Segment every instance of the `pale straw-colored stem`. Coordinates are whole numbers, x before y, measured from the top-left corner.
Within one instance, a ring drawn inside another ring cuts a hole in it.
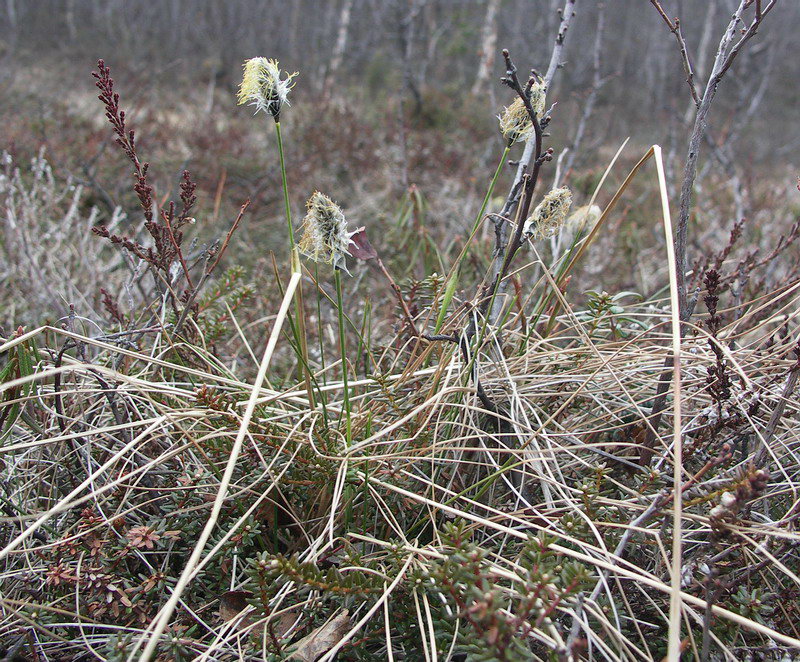
[[[291,277],[278,313],[268,342],[244,413],[213,505],[211,514],[179,579],[169,599],[151,623],[152,628],[146,646],[139,659],[143,662],[152,659],[159,641],[173,615],[176,606],[193,575],[194,569],[200,561],[205,546],[215,527],[223,505],[243,443],[257,403],[260,389],[263,383],[289,307],[300,279],[300,273],[296,270]],[[128,659],[133,660],[139,646],[135,646]],[[148,635],[146,630],[138,641],[140,645]]]
[[[668,650],[667,658],[671,662],[678,662],[680,658],[682,597],[681,592],[682,542],[682,450],[681,423],[681,333],[680,304],[677,267],[672,226],[662,154],[660,146],[654,144],[653,148],[659,183],[665,243],[669,268],[671,313],[673,370],[673,494],[672,569],[671,568]]]

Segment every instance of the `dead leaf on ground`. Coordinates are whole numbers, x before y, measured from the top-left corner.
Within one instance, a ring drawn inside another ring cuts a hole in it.
[[[345,635],[350,627],[350,621],[348,609],[344,611],[293,645],[294,651],[288,659],[304,662],[314,662],[339,642]]]
[[[228,591],[220,596],[219,614],[222,621],[226,623],[237,618],[242,611],[248,607],[248,600],[253,594],[248,591]],[[298,619],[298,613],[294,611],[289,611],[281,614],[273,623],[272,632],[279,639],[285,636]],[[237,623],[234,627],[237,632],[249,629],[250,634],[260,637],[264,630],[265,626],[264,622],[257,622],[262,619],[255,618],[255,612],[251,612]],[[252,628],[253,623],[259,623]]]

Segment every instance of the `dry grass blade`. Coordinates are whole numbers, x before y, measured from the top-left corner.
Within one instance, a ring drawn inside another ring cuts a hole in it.
[[[673,234],[669,202],[661,150],[660,146],[654,144],[652,148],[657,170],[670,279],[671,324],[672,335],[673,373],[673,494],[673,535],[668,652],[669,659],[678,662],[681,654],[681,635],[682,601],[681,594],[682,548],[683,544],[682,531],[683,467],[682,450],[683,446],[681,404],[682,393],[681,388],[681,321],[677,271],[673,240]]]
[[[152,624],[152,630],[143,635],[141,641],[147,641],[141,654],[141,660],[148,660],[153,654],[179,600],[203,554],[205,546],[215,527],[224,501],[227,496],[229,484],[255,409],[260,389],[264,381],[287,313],[300,279],[300,272],[293,272],[279,310],[268,342],[244,413],[222,478],[214,501],[213,508],[204,528],[195,544],[194,551],[188,560],[179,580],[170,597]]]

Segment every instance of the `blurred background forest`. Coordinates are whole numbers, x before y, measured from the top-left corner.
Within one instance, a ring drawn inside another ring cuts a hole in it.
[[[46,122],[48,106],[75,101],[65,90],[80,93],[88,70],[103,56],[141,99],[152,93],[165,93],[176,112],[203,99],[205,112],[225,110],[239,78],[241,61],[258,53],[278,58],[288,70],[302,70],[297,100],[316,103],[322,98],[341,97],[353,112],[364,102],[381,115],[401,97],[409,103],[409,112],[425,124],[453,131],[458,123],[483,116],[487,130],[505,94],[496,82],[502,71],[501,47],[528,63],[546,65],[558,21],[558,0],[204,0],[36,0],[5,0],[0,22],[4,114],[22,110],[19,103],[31,114],[39,101],[41,120]],[[606,0],[598,63],[594,56],[601,2],[580,2],[564,52],[564,65],[552,89],[560,104],[559,113],[576,112],[594,86],[597,64],[603,85],[595,106],[599,121],[592,122],[591,141],[614,144],[631,134],[648,142],[670,140],[686,115],[686,90],[675,45],[657,13],[647,0]],[[746,112],[749,133],[758,158],[787,158],[797,149],[800,134],[791,114],[797,103],[795,56],[800,43],[800,4],[786,1],[774,10],[769,28],[743,56],[718,102],[729,114],[716,120],[718,139],[738,122],[734,111]],[[707,73],[720,33],[737,3],[730,0],[673,0],[663,3],[668,14],[680,17],[698,76]]]

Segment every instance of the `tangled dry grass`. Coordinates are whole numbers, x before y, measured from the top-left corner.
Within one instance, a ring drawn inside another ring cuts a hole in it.
[[[349,381],[353,444],[347,449],[325,420],[343,410],[343,394],[336,363],[314,366],[319,404],[312,406],[301,382],[252,389],[247,365],[230,369],[201,342],[170,342],[158,331],[88,333],[52,326],[19,332],[5,341],[4,428],[4,638],[32,643],[50,657],[67,657],[77,649],[113,659],[145,633],[174,583],[216,499],[222,497],[212,543],[202,552],[161,655],[217,659],[288,651],[301,635],[350,610],[330,647],[353,659],[434,657],[470,645],[491,647],[498,620],[540,658],[549,651],[601,659],[648,658],[663,644],[669,591],[673,438],[661,429],[649,465],[639,461],[656,385],[670,350],[668,301],[653,300],[591,314],[565,307],[542,336],[521,311],[506,323],[504,337],[489,334],[476,365],[489,395],[506,404],[507,417],[495,432],[469,386],[469,370],[460,354],[405,336],[362,348],[369,374]],[[705,620],[712,640],[734,660],[746,649],[787,650],[796,644],[798,435],[793,387],[797,372],[797,283],[724,311],[728,320],[711,335],[700,323],[683,341],[681,408],[684,445],[682,597],[689,647],[699,646]],[[258,400],[226,493],[219,494],[221,479],[251,394]],[[219,603],[244,595],[256,602],[226,622],[218,621]],[[721,348],[730,394],[721,399],[708,376],[719,361],[713,347]],[[469,577],[456,580],[443,564],[481,550]],[[522,548],[546,543],[552,556],[527,566]],[[506,641],[502,659],[519,659]],[[560,574],[577,573],[566,586]]]

